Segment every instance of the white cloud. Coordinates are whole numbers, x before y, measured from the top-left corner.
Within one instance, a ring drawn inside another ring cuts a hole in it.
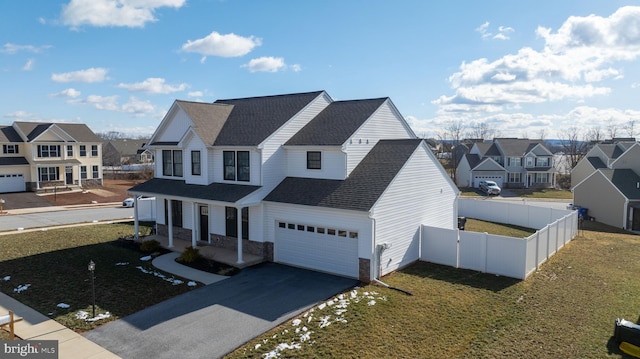
[[[199,98],[203,96],[205,94],[201,91],[190,91],[192,92],[188,92],[187,96],[192,97]]]
[[[607,80],[617,80],[623,78],[623,71],[619,67],[618,62],[636,60],[640,55],[640,7],[627,6],[619,9],[607,18],[593,15],[585,17],[569,17],[556,32],[551,29],[539,27],[536,33],[546,42],[540,50],[524,47],[514,54],[508,54],[494,61],[483,58],[461,63],[459,70],[449,77],[449,81],[455,93],[449,96],[444,95],[432,102],[440,106],[439,113],[452,112],[481,112],[510,109],[523,104],[538,104],[552,101],[571,100],[579,103],[590,97],[607,95],[612,92],[611,87],[602,83]],[[482,34],[491,36],[488,22],[475,29]],[[499,34],[507,34],[513,32],[512,27],[498,27]]]
[[[179,8],[183,6],[186,0],[71,0],[68,4],[63,6],[61,17],[62,23],[73,27],[77,27],[83,25],[102,27],[113,26],[136,27],[144,27],[146,23],[157,21],[154,13],[156,9],[164,7]]]
[[[24,66],[23,64],[22,70],[27,71],[28,71],[32,70],[34,65],[35,61],[34,59],[28,59]]]
[[[67,102],[71,104],[76,104],[87,105],[99,110],[128,113],[136,116],[137,117],[147,114],[153,113],[155,110],[155,106],[149,101],[140,100],[135,97],[130,97],[128,102],[121,105],[119,103],[119,97],[116,95],[108,96],[90,95],[83,99],[72,99]]]
[[[477,28],[476,27],[475,31],[480,33],[482,38],[487,38],[491,36],[492,34],[488,32],[488,28],[490,24],[489,22],[485,22]]]
[[[247,37],[243,37],[232,33],[223,35],[215,31],[203,38],[191,41],[189,40],[181,46],[181,50],[187,52],[192,52],[208,56],[231,57],[237,57],[242,56],[250,52],[257,46],[261,46],[262,40],[253,36]],[[204,62],[205,58],[200,61]]]
[[[269,57],[262,57],[250,60],[248,64],[243,65],[243,67],[247,67],[250,72],[277,72],[286,69],[286,65],[283,58]]]
[[[129,100],[130,101],[122,106],[122,111],[128,113],[133,114],[137,116],[141,116],[155,111],[155,107],[148,101],[142,101],[132,96]]]
[[[182,91],[189,87],[184,83],[177,85],[171,85],[165,84],[165,79],[161,78],[148,78],[141,82],[128,84],[121,83],[117,86],[120,88],[124,88],[130,91],[151,93],[154,94],[167,94]]]
[[[24,111],[13,111],[15,112],[8,113],[3,116],[6,118],[10,118],[16,120],[22,120],[26,121],[33,120],[38,117],[35,114]]]
[[[80,96],[81,92],[73,88],[69,88],[60,92],[49,95],[53,97],[72,98],[76,98]]]
[[[44,50],[48,49],[52,47],[51,45],[36,46],[30,45],[20,45],[9,43],[5,43],[0,51],[0,53],[15,54],[22,51],[27,52],[36,53],[40,53]]]
[[[77,101],[70,101],[73,103],[77,102],[89,105],[95,108],[100,110],[119,111],[120,109],[118,102],[118,95],[109,96],[89,95],[86,99]]]
[[[51,80],[55,82],[83,82],[88,83],[101,82],[105,81],[108,70],[104,68],[89,68],[91,69],[81,70],[72,72],[53,74],[52,73]]]
[[[489,31],[490,23],[487,21],[478,27],[473,31],[475,31],[481,34],[482,39],[487,39],[489,38],[499,40],[507,40],[511,38],[507,34],[511,33],[515,31],[512,27],[504,26],[499,26],[497,30],[499,32],[495,35]]]
[[[294,64],[289,66],[292,71],[296,72],[300,72],[302,69],[301,65],[297,64]]]

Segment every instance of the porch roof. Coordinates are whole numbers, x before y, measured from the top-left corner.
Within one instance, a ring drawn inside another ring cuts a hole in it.
[[[159,178],[154,178],[128,189],[129,192],[171,196],[196,199],[234,203],[262,187],[260,186],[243,185],[220,183],[212,183],[208,185],[187,184],[184,180],[175,180]]]

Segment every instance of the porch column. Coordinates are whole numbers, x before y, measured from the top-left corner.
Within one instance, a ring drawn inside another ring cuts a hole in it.
[[[40,167],[38,166],[36,166],[36,189],[40,189],[40,185],[39,181],[40,177]]]
[[[242,230],[242,207],[237,207],[237,260],[237,264],[242,264],[244,263],[243,259],[242,244],[242,239],[243,235]]]
[[[134,201],[134,238],[137,239],[139,238],[139,222],[138,203],[138,197],[135,193],[133,197]]]
[[[81,189],[82,187],[82,180],[81,175],[82,177],[81,170],[81,165],[78,165],[77,170],[78,170],[77,174],[78,172],[78,185]]]
[[[174,247],[173,236],[173,228],[172,207],[172,201],[169,199],[167,199],[167,214],[168,224],[167,222],[168,230],[168,244],[169,248],[173,248]]]
[[[198,228],[197,223],[198,225],[198,214],[197,212],[198,208],[198,204],[194,201],[192,205],[193,210],[192,219],[192,248],[196,248],[197,244]]]

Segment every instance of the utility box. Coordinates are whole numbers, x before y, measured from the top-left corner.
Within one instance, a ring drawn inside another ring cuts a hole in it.
[[[640,346],[640,325],[631,322],[624,319],[616,318],[614,332],[614,337],[617,342],[626,342],[632,344],[636,346]]]

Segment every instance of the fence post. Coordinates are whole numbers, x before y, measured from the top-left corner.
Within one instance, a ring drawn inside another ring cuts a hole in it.
[[[482,238],[481,252],[480,255],[483,256],[484,260],[483,273],[487,273],[487,262],[488,260],[487,255],[488,237],[488,233],[484,231]]]

